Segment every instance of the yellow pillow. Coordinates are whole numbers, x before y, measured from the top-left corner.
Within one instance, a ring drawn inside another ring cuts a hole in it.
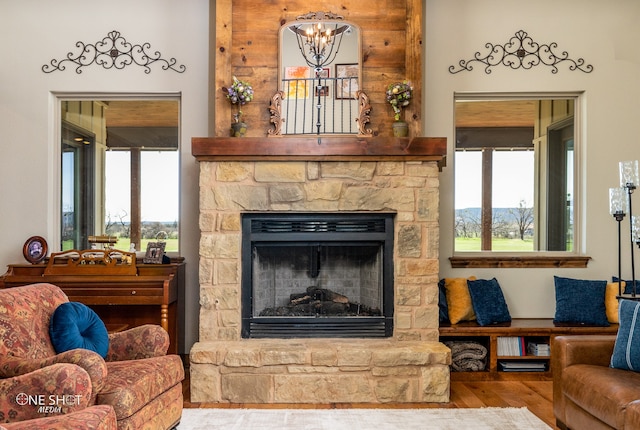
[[[450,324],[456,324],[461,321],[475,320],[476,318],[473,308],[470,294],[468,289],[467,278],[445,278],[445,291],[447,302]],[[469,280],[476,280],[475,275],[469,278]]]
[[[609,282],[606,287],[605,296],[605,306],[607,319],[609,323],[619,323],[618,311],[618,307],[619,303],[617,298],[619,291],[619,287],[618,282]],[[622,291],[623,293],[626,285],[623,280],[621,284]]]

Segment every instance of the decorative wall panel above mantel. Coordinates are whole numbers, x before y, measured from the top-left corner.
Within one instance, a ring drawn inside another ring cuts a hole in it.
[[[253,101],[243,106],[243,119],[248,125],[247,137],[266,137],[266,132],[270,127],[270,104],[272,95],[278,90],[278,31],[281,25],[309,12],[311,3],[300,0],[276,0],[269,2],[269,8],[252,0],[215,0],[215,40],[211,41],[210,55],[216,66],[211,69],[212,74],[210,100],[215,116],[214,123],[209,131],[210,136],[228,136],[234,110],[221,88],[228,86],[234,76],[251,84],[254,91]],[[338,3],[324,0],[312,4],[312,10],[338,13],[347,20],[356,24],[362,29],[362,80],[360,88],[370,97],[371,111],[368,127],[374,136],[392,136],[393,111],[386,99],[385,91],[389,83],[407,80],[414,84],[412,103],[403,110],[404,118],[409,124],[410,136],[422,136],[422,52],[424,48],[422,41],[423,0],[376,0],[372,2],[364,2],[360,0],[344,0]],[[301,56],[301,64],[305,64]]]

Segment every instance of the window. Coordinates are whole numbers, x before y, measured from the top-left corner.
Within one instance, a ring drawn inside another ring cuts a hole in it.
[[[578,95],[550,97],[507,97],[467,96],[457,95],[456,99],[455,168],[455,253],[488,252],[526,253],[556,251],[573,254],[576,250],[575,235],[576,182],[574,177],[577,145],[574,122]]]
[[[117,237],[116,249],[127,250],[135,243],[135,250],[145,250],[147,242],[162,239],[166,241],[166,252],[179,252],[179,203],[178,100],[69,100],[61,102],[61,132],[62,140],[61,163],[61,249],[89,249],[89,236],[108,235]]]

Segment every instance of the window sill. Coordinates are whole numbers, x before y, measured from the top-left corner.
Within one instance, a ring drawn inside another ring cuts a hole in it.
[[[591,257],[574,255],[564,256],[500,256],[492,255],[490,256],[453,256],[449,258],[452,268],[586,268]]]

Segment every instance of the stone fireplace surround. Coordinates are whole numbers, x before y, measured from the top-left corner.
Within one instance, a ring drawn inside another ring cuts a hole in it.
[[[192,153],[200,163],[200,318],[199,339],[190,352],[191,402],[262,404],[267,403],[374,403],[448,402],[450,351],[438,341],[438,182],[439,163],[445,154],[446,140],[439,138],[365,140],[357,138],[328,139],[319,145],[316,138],[264,139],[192,138]],[[394,267],[395,310],[393,337],[385,339],[241,339],[240,284],[240,214],[251,211],[348,212],[395,212]]]

